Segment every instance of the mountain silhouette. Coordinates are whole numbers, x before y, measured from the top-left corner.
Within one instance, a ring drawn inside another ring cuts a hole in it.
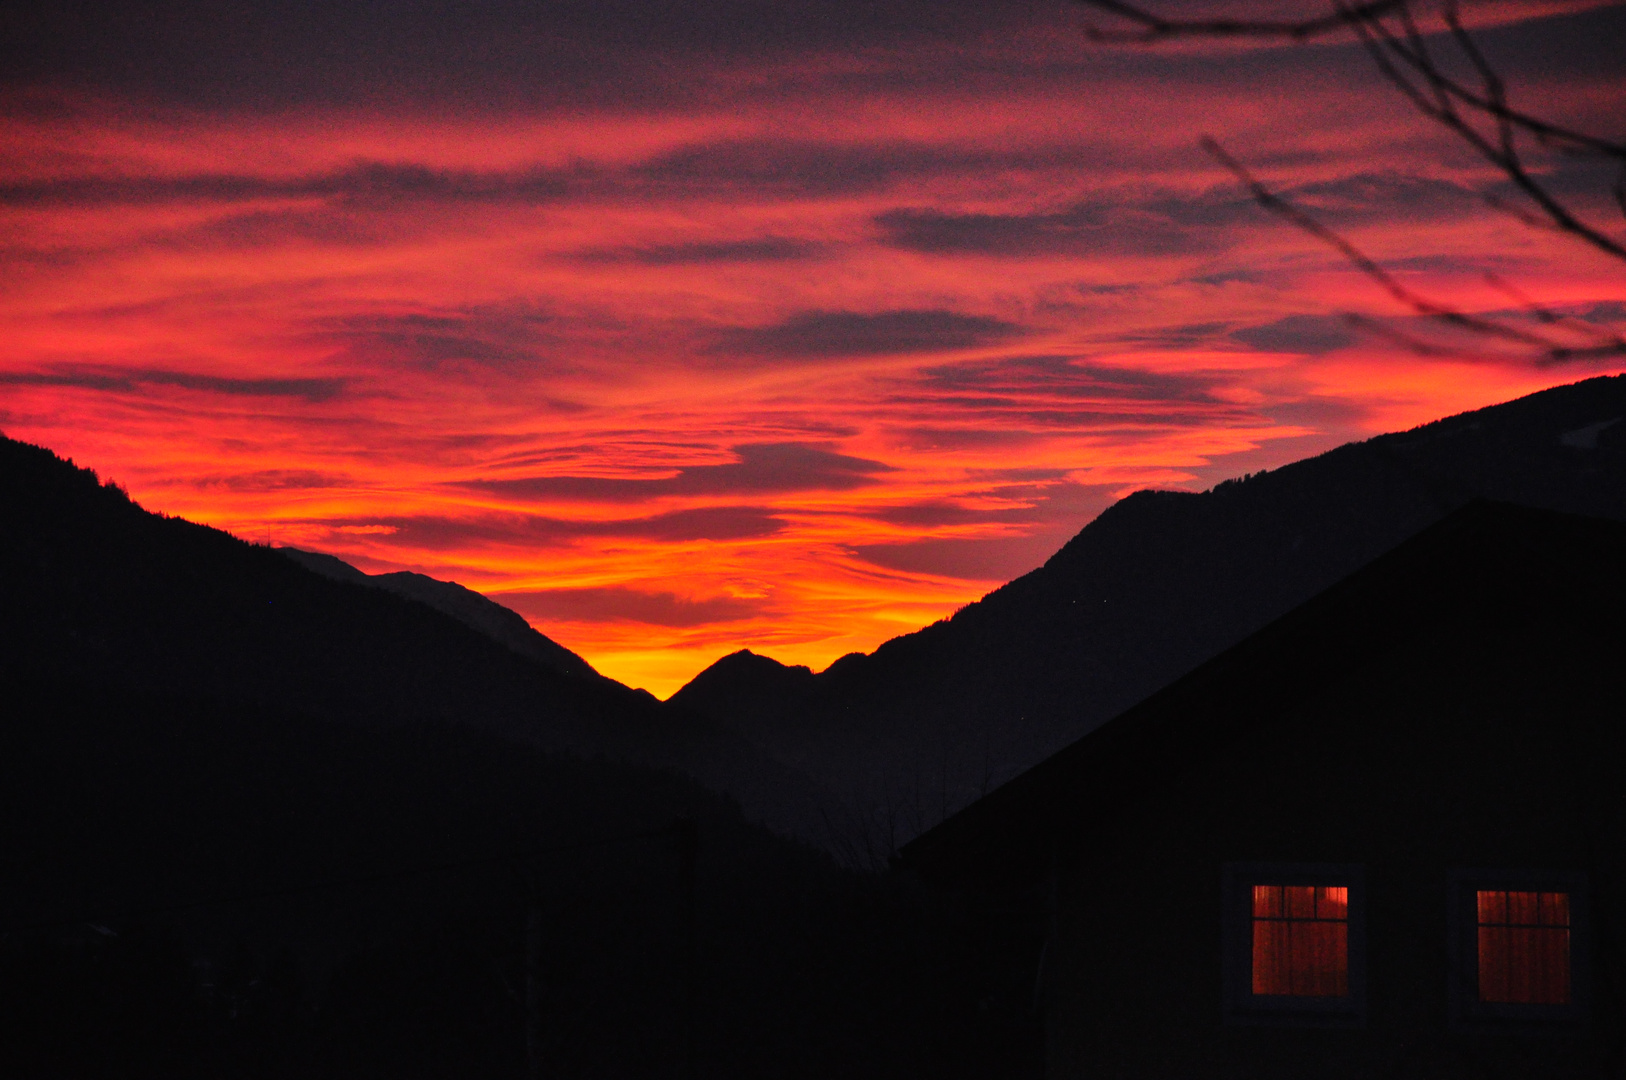
[[[0,438],[0,678],[24,676],[207,699],[377,728],[444,722],[475,727],[542,750],[677,770],[739,800],[751,816],[785,832],[816,833],[820,798],[809,782],[721,724],[594,673],[569,652],[492,616],[503,610],[460,587],[413,575],[345,581],[312,572],[281,551],[241,541],[221,531],[145,511],[117,487],[39,447]]]
[[[817,674],[744,651],[722,658],[673,696],[671,703],[713,716],[783,761],[841,793],[850,835],[863,835],[872,855],[881,854],[1039,761],[1471,500],[1482,498],[1605,518],[1626,519],[1626,376],[1596,378],[1336,449],[1281,468],[1222,483],[1208,492],[1140,491],[1109,507],[1044,564],[938,623],[887,642],[871,654],[850,654]]]
[[[312,572],[286,553],[140,508],[120,489],[38,447],[0,438],[0,957],[0,1075],[80,1080],[244,1076],[526,1077],[530,1015],[536,1015],[548,1074],[667,1078],[684,1070],[722,1076],[796,1075],[995,1076],[994,1063],[1036,1052],[1026,1005],[987,1007],[990,960],[961,915],[925,904],[907,885],[854,873],[782,832],[817,835],[825,800],[803,777],[716,722],[589,672],[566,673],[427,604],[376,585]],[[464,616],[491,611],[460,587],[413,576],[391,578]]]
[[[579,760],[455,723],[362,726],[235,702],[11,673],[0,675],[0,849],[7,867],[0,902],[0,1075],[43,1078],[372,1077],[525,1077],[525,1018],[514,997],[525,985],[527,902],[541,906],[549,1066],[553,1074],[669,1078],[683,1053],[684,936],[674,819],[694,821],[700,844],[694,873],[698,944],[704,956],[698,1046],[713,1075],[770,1076],[787,1056],[821,1063],[811,1075],[893,1076],[923,1033],[897,1024],[892,1002],[921,998],[910,964],[915,912],[815,851],[752,825],[728,802],[671,771]]]
[[[308,569],[332,579],[373,586],[425,604],[459,621],[520,654],[563,673],[581,676],[594,676],[598,674],[585,659],[537,631],[518,613],[462,585],[409,571],[369,575],[334,555],[288,547],[276,549]]]

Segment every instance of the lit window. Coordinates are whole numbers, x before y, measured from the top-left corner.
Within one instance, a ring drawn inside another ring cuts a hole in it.
[[[1570,949],[1570,897],[1568,892],[1476,890],[1478,1000],[1487,1003],[1568,1005],[1571,997]]]
[[[1251,990],[1254,995],[1305,997],[1347,997],[1349,981],[1348,887],[1335,886],[1255,884],[1253,890]]]
[[[1360,865],[1324,863],[1227,863],[1221,868],[1224,902],[1222,956],[1223,1006],[1226,1022],[1241,1025],[1360,1026],[1365,1014],[1364,943],[1364,873]]]
[[[1479,869],[1451,871],[1451,1021],[1456,1030],[1547,1030],[1586,1022],[1590,1011],[1589,910],[1586,875],[1572,871]]]

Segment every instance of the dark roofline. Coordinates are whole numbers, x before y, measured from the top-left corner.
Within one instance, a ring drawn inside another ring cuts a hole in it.
[[[945,885],[992,879],[1030,880],[1048,865],[1051,837],[1066,821],[1079,828],[1110,819],[1112,808],[1167,776],[1173,768],[1208,757],[1278,710],[1271,705],[1294,695],[1297,687],[1332,677],[1390,646],[1390,642],[1372,640],[1365,615],[1387,606],[1415,607],[1424,596],[1462,585],[1460,561],[1449,556],[1478,544],[1490,550],[1510,544],[1529,570],[1556,538],[1579,545],[1578,558],[1541,566],[1553,585],[1576,584],[1586,547],[1605,552],[1626,568],[1626,524],[1480,500],[1466,505],[905,845],[898,862],[929,880]],[[1503,593],[1469,588],[1470,602],[1504,608],[1511,598]],[[1563,594],[1571,603],[1583,591],[1541,589],[1542,600]]]

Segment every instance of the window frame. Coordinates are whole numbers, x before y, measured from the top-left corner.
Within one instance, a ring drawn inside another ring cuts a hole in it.
[[[1578,871],[1483,869],[1450,870],[1448,926],[1450,949],[1448,962],[1450,1027],[1459,1032],[1509,1031],[1536,1034],[1562,1034],[1587,1024],[1591,1010],[1590,990],[1591,916],[1587,874]],[[1481,890],[1563,892],[1569,895],[1570,930],[1570,1002],[1562,1005],[1479,1001],[1478,985],[1478,921],[1477,892]]]
[[[1226,863],[1222,868],[1222,1001],[1224,1022],[1229,1025],[1263,1026],[1361,1027],[1366,1021],[1366,895],[1364,867],[1357,864],[1311,863],[1249,863]],[[1348,995],[1342,997],[1299,997],[1254,995],[1252,989],[1253,886],[1258,885],[1329,886],[1347,888]]]

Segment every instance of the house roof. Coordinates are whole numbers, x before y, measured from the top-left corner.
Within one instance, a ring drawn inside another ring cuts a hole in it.
[[[1029,881],[1047,866],[1053,838],[1061,828],[1086,831],[1112,820],[1112,810],[1190,763],[1199,762],[1347,670],[1382,662],[1398,641],[1448,627],[1458,633],[1495,633],[1506,639],[1536,633],[1610,634],[1626,639],[1626,524],[1478,501],[1462,508],[907,844],[900,853],[901,863],[940,885]]]

